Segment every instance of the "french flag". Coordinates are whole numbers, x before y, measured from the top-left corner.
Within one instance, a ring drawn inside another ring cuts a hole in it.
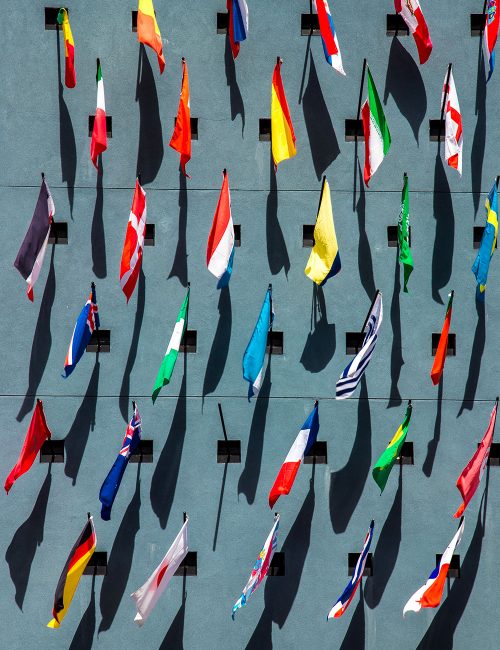
[[[319,428],[318,402],[316,400],[314,408],[304,424],[289,452],[277,476],[273,486],[269,494],[269,505],[272,510],[280,495],[289,493],[293,485],[297,472],[304,457],[317,439]]]
[[[498,9],[498,0],[488,0],[485,23],[483,40],[484,58],[488,65],[488,74],[487,81],[489,81],[493,72],[495,64],[495,51],[494,51],[499,31],[500,17]]]
[[[342,59],[335,29],[332,17],[327,0],[315,0],[315,3],[322,40],[323,49],[327,63],[333,67],[338,73],[344,76],[346,74],[343,68]]]
[[[229,27],[229,37],[233,59],[236,59],[239,53],[240,47],[240,42],[245,40],[247,38],[249,21],[248,11],[248,7],[245,0],[227,0],[227,4]]]
[[[219,281],[217,285],[218,289],[226,287],[230,280],[233,266],[234,250],[234,229],[231,211],[231,206],[230,193],[226,168],[223,171],[223,182],[216,210],[214,216],[211,230],[208,236],[206,261],[208,269]]]

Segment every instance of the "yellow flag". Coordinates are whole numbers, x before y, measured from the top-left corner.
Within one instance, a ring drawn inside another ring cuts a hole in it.
[[[305,269],[305,274],[318,285],[324,284],[328,278],[337,274],[341,268],[341,264],[334,224],[329,184],[324,176],[320,202],[314,232],[314,245]]]

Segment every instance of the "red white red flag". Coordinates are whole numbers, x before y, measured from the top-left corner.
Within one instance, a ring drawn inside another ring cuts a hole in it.
[[[395,8],[396,12],[401,15],[413,36],[418,50],[420,64],[424,64],[428,59],[432,50],[432,43],[427,25],[420,5],[419,0],[394,0]]]
[[[450,67],[446,74],[441,101],[441,105],[445,112],[445,159],[448,165],[458,171],[461,176],[462,172],[462,155],[463,145],[462,118],[452,71]]]
[[[146,223],[147,208],[146,205],[146,195],[137,178],[133,201],[127,226],[126,235],[122,254],[120,270],[120,284],[128,302],[135,288],[141,267],[143,252]]]

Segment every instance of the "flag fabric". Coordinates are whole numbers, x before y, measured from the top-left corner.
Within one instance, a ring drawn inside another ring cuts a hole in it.
[[[272,509],[281,494],[289,494],[292,487],[297,473],[303,459],[316,441],[319,429],[319,423],[318,402],[316,402],[313,410],[305,422],[282,465],[269,494],[269,505]]]
[[[253,396],[257,396],[260,390],[262,384],[264,372],[264,362],[266,350],[268,334],[272,326],[274,318],[274,310],[272,296],[272,289],[269,287],[266,294],[259,316],[250,340],[245,351],[243,358],[243,378],[249,382],[248,395],[248,401]]]
[[[428,28],[420,4],[419,0],[394,0],[395,8],[396,12],[401,15],[409,30],[413,35],[418,51],[420,64],[424,64],[429,58],[433,47]]]
[[[189,518],[187,516],[185,522],[176,537],[163,559],[145,583],[130,596],[134,599],[137,612],[134,621],[139,627],[143,626],[148,618],[177,570],[181,565],[188,551],[188,526]]]
[[[449,298],[444,322],[439,341],[430,375],[433,383],[435,385],[439,384],[444,368],[447,353],[449,329],[451,322],[454,291],[449,294]]]
[[[94,331],[99,329],[100,325],[95,287],[92,282],[90,295],[77,320],[69,346],[65,361],[63,377],[67,378],[71,374],[84,353]]]
[[[65,85],[69,88],[74,88],[76,85],[76,73],[74,59],[74,41],[68,15],[67,8],[61,8],[58,13],[57,18],[57,23],[62,26],[65,48]]]
[[[98,60],[96,77],[97,85],[97,102],[90,147],[90,155],[94,166],[98,169],[98,158],[107,148],[107,136],[106,115],[104,89],[101,66],[100,61]]]
[[[373,305],[370,311],[365,327],[366,331],[362,346],[354,358],[343,371],[336,385],[336,399],[345,399],[351,396],[358,385],[370,361],[377,342],[378,332],[383,319],[383,313],[382,294],[378,292]]]
[[[476,292],[476,297],[480,300],[484,302],[486,285],[490,262],[497,244],[498,230],[498,201],[496,180],[485,202],[485,206],[487,213],[487,218],[486,225],[484,229],[479,250],[471,270],[475,275],[477,283]]]
[[[80,535],[72,549],[69,555],[58,582],[55,593],[52,613],[53,618],[46,626],[50,628],[58,628],[67,613],[78,585],[80,579],[85,569],[95,550],[96,544],[96,535],[93,522],[93,518],[89,517]]]
[[[462,496],[463,501],[453,517],[457,518],[461,516],[474,495],[479,485],[489,457],[494,434],[498,405],[498,399],[491,414],[488,428],[483,438],[476,451],[458,478],[456,485]]]
[[[273,72],[271,99],[271,146],[275,169],[276,171],[279,163],[296,155],[296,139],[292,122],[281,76],[281,69],[282,61],[279,57]]]
[[[163,46],[161,34],[156,19],[156,14],[152,0],[139,0],[138,4],[137,21],[137,37],[139,42],[149,46],[156,52],[159,66],[160,74],[163,73],[165,66],[165,59],[163,53]]]
[[[228,11],[228,32],[233,59],[236,59],[239,53],[240,47],[240,43],[247,38],[249,21],[248,8],[246,0],[227,0],[226,6]]]
[[[462,516],[457,532],[443,554],[437,566],[431,573],[425,585],[423,586],[413,594],[404,607],[403,612],[403,616],[409,611],[419,612],[421,608],[433,607],[437,607],[440,603],[450,563],[456,548],[460,542],[463,533],[464,525],[464,519]]]
[[[342,59],[335,29],[332,17],[327,0],[314,0],[316,8],[324,53],[327,63],[340,74],[344,76],[346,74],[343,68]]]
[[[32,218],[31,222],[14,262],[15,267],[20,273],[27,283],[27,295],[29,300],[33,302],[34,298],[33,288],[39,276],[47,248],[50,231],[50,227],[55,213],[55,208],[51,193],[43,177],[38,198]]]
[[[128,302],[135,288],[140,271],[142,262],[147,212],[146,195],[137,178],[136,182],[132,206],[129,217],[121,260],[120,273],[120,284]]]
[[[234,621],[237,610],[245,606],[248,599],[260,585],[266,576],[268,572],[274,553],[277,547],[277,538],[280,516],[276,514],[273,526],[256,561],[251,573],[249,580],[245,586],[241,595],[232,608],[232,618]]]
[[[44,442],[51,438],[51,432],[47,425],[44,413],[42,401],[37,399],[37,401],[30,424],[28,428],[20,455],[15,465],[9,474],[5,482],[4,487],[7,494],[16,480],[30,469],[34,462]]]
[[[230,280],[233,267],[235,235],[231,211],[231,202],[227,171],[223,169],[223,182],[207,243],[206,261],[208,269],[218,280],[217,288],[219,289],[227,286]]]
[[[141,440],[142,424],[139,412],[136,405],[134,403],[134,412],[131,420],[127,428],[120,451],[111,469],[101,487],[99,495],[99,499],[102,505],[101,510],[101,518],[106,521],[110,520],[112,507],[130,457],[138,447]]]
[[[410,221],[409,210],[409,200],[408,177],[405,173],[401,202],[401,210],[398,222],[398,233],[399,261],[403,264],[404,274],[404,292],[408,292],[407,284],[414,267],[412,255],[410,247],[409,236]]]
[[[190,106],[190,96],[189,87],[188,68],[184,56],[182,60],[183,71],[182,82],[179,105],[173,133],[169,145],[180,154],[180,168],[185,177],[191,178],[187,173],[185,167],[191,157],[191,129]]]
[[[324,177],[314,231],[314,245],[311,252],[305,269],[305,273],[312,281],[321,286],[325,284],[328,278],[335,276],[341,269],[341,263],[333,218],[330,189],[326,177]]]
[[[187,293],[180,310],[164,357],[157,375],[152,395],[152,401],[155,402],[162,387],[169,383],[174,369],[182,339],[187,325],[188,318],[189,304],[190,288],[188,287]]]
[[[363,548],[360,554],[350,581],[344,591],[330,611],[327,616],[327,620],[333,618],[337,618],[341,617],[348,607],[355,594],[363,576],[364,570],[373,536],[374,525],[374,521],[372,520],[364,542]]]
[[[446,74],[441,101],[441,105],[445,113],[445,159],[448,165],[457,170],[460,175],[462,174],[462,157],[463,143],[462,118],[452,71],[450,67]]]
[[[402,448],[407,436],[412,412],[411,400],[408,405],[404,419],[387,447],[377,461],[372,471],[372,476],[382,492],[383,492],[393,466],[400,455]]]
[[[366,65],[368,94],[361,111],[365,145],[364,181],[367,186],[388,152],[391,144],[391,137],[383,109],[369,68]]]
[[[485,62],[488,66],[488,71],[487,82],[491,78],[495,65],[495,47],[499,31],[500,17],[498,9],[498,0],[488,0],[486,12],[485,23],[483,38],[483,49]]]

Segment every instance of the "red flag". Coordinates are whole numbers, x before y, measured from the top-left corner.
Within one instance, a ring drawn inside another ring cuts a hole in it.
[[[434,385],[437,385],[440,381],[444,368],[447,352],[449,331],[452,314],[452,306],[454,294],[453,290],[449,295],[449,299],[445,319],[439,341],[430,375]]]
[[[147,212],[146,205],[146,195],[137,178],[132,207],[130,213],[122,255],[120,270],[120,284],[128,302],[134,290],[140,271],[142,261]]]
[[[191,133],[190,110],[190,98],[189,89],[188,70],[185,58],[182,58],[183,71],[182,84],[179,105],[173,134],[170,141],[169,146],[180,153],[180,166],[183,173],[187,178],[192,178],[186,173],[185,166],[191,157]]]
[[[395,9],[397,13],[401,15],[409,30],[413,35],[418,51],[420,64],[424,64],[428,59],[432,50],[432,43],[427,25],[420,5],[419,0],[395,0]]]
[[[14,483],[19,477],[30,469],[39,451],[46,439],[51,439],[51,433],[46,422],[41,399],[38,400],[28,429],[20,455],[16,464],[7,478],[4,486],[7,494]]]

